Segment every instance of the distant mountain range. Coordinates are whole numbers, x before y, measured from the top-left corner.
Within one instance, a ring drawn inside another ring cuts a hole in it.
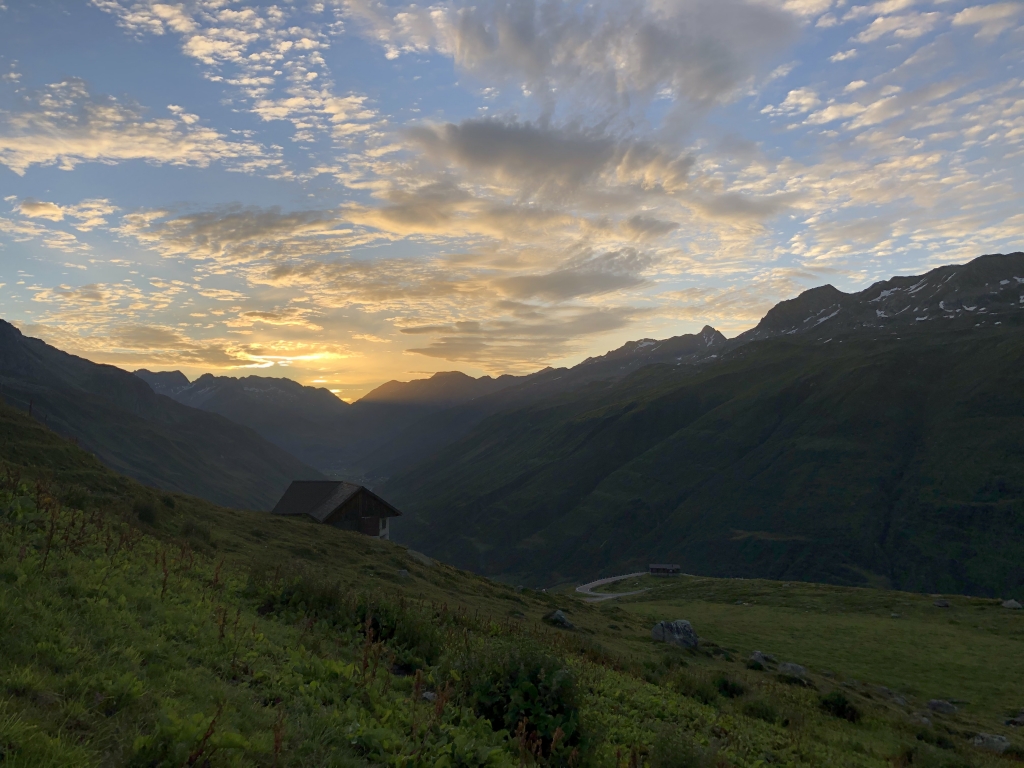
[[[269,509],[294,478],[318,479],[323,475],[249,429],[224,417],[186,406],[158,394],[142,380],[116,367],[98,364],[67,354],[37,339],[26,337],[10,324],[0,320],[0,394],[8,404],[32,412],[56,432],[72,438],[112,468],[149,485],[201,496],[217,503],[240,508]]]
[[[192,383],[180,372],[125,371],[75,358],[0,323],[0,384],[5,400],[24,409],[30,400],[38,416],[116,469],[158,487],[189,492],[226,505],[268,508],[291,479],[333,476],[371,484],[405,511],[393,536],[450,562],[501,578],[542,585],[643,567],[651,560],[678,562],[692,572],[890,585],[898,588],[995,594],[1024,582],[1024,318],[1024,253],[986,256],[919,276],[893,278],[851,295],[826,285],[774,306],[756,327],[730,340],[712,327],[666,340],[637,340],[569,368],[548,368],[526,376],[480,377],[450,371],[412,382],[388,382],[349,405],[325,390],[278,378],[204,375]]]
[[[238,378],[205,374],[191,383],[181,372],[134,372],[157,392],[189,406],[220,414],[257,431],[260,435],[323,472],[353,480],[376,484],[428,457],[434,451],[460,437],[489,414],[599,380],[614,380],[648,364],[693,362],[727,342],[724,335],[707,326],[701,332],[659,341],[648,339],[628,343],[604,356],[589,358],[573,368],[548,368],[531,375],[474,378],[460,372],[439,372],[429,378],[407,382],[388,381],[349,406],[325,389],[304,386],[288,379],[253,376]]]
[[[822,287],[776,306],[753,330],[694,354],[686,364],[649,364],[624,378],[576,388],[493,413],[429,459],[387,481],[384,491],[407,513],[394,536],[449,562],[503,578],[541,585],[634,570],[652,561],[680,563],[685,570],[706,574],[886,584],[904,589],[997,594],[1024,583],[1024,313],[1024,254],[1017,253],[934,270],[921,277],[895,278],[853,295]]]

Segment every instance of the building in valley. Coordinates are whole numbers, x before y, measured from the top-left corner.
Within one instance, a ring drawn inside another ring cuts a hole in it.
[[[390,539],[389,518],[402,515],[400,511],[364,486],[342,481],[293,481],[285,493],[272,510],[272,514],[292,516],[306,515],[317,522],[383,539]]]

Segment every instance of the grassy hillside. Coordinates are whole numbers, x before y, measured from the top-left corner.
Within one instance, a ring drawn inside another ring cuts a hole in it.
[[[396,545],[296,520],[224,509],[186,496],[155,492],[110,472],[87,454],[15,411],[0,406],[0,746],[0,764],[14,766],[163,765],[256,766],[318,765],[469,766],[562,765],[601,766],[766,766],[1010,765],[1021,754],[1014,730],[1001,724],[1014,697],[993,680],[1015,676],[1022,633],[1019,611],[995,615],[980,600],[979,622],[989,629],[990,665],[979,675],[974,652],[903,632],[893,634],[894,663],[914,649],[945,672],[943,687],[878,658],[865,668],[864,655],[836,653],[840,640],[804,634],[793,610],[779,610],[777,622],[761,621],[763,636],[705,612],[742,585],[752,601],[781,586],[715,581],[710,588],[679,580],[666,593],[619,605],[586,605],[570,595],[521,592],[415,555]],[[650,641],[651,622],[691,614],[703,639],[699,650],[683,651]],[[803,680],[747,667],[743,660],[754,647],[788,654],[812,667]],[[816,597],[867,617],[901,595],[831,588]],[[952,715],[930,714],[922,699],[938,689],[973,700]],[[1007,735],[1011,745],[999,756],[972,744],[978,733]],[[566,610],[576,630],[554,629],[540,620],[556,605]],[[866,683],[898,685],[902,703],[851,680],[847,665]],[[820,673],[821,654],[828,655],[831,678]],[[929,627],[908,609],[906,623]],[[953,610],[969,613],[975,604],[962,601]],[[973,659],[966,665],[950,663],[959,653]]]
[[[487,419],[467,437],[388,485],[387,491],[410,517],[394,529],[402,540],[464,567],[537,585],[629,571],[653,562],[678,562],[695,573],[883,585],[902,589],[1007,596],[1024,588],[1024,334],[1020,324],[1009,319],[1004,326],[885,336],[863,333],[830,341],[779,339],[749,344],[701,367],[649,366],[616,385],[598,385]]]
[[[223,504],[258,509],[270,509],[293,479],[316,479],[322,475],[253,431],[224,417],[185,406],[155,393],[143,380],[115,367],[96,364],[55,349],[37,339],[27,338],[12,326],[0,320],[0,399],[23,410],[33,409],[34,414],[59,433],[72,438],[111,467],[146,484],[170,490],[194,494]]]

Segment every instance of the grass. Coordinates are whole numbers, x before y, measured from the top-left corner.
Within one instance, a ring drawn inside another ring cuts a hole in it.
[[[1010,765],[1014,756],[983,753],[969,742],[977,732],[1016,735],[997,721],[994,704],[920,721],[926,685],[903,706],[866,685],[845,686],[859,652],[840,637],[804,636],[801,612],[820,588],[801,585],[800,606],[767,606],[768,599],[793,600],[783,586],[750,582],[665,580],[644,596],[591,606],[568,594],[521,592],[441,564],[425,566],[400,546],[300,521],[223,509],[192,498],[150,490],[109,472],[88,456],[20,414],[0,409],[0,741],[0,764],[5,766],[196,765],[225,766],[512,766],[521,765],[638,766],[766,766]],[[982,697],[1000,672],[1011,680],[1020,642],[1007,635],[973,689],[954,666],[946,677],[958,689]],[[652,643],[648,632],[653,618],[690,618],[704,640],[692,653]],[[771,671],[746,670],[744,653],[755,647],[810,667],[809,685],[789,685]],[[886,621],[871,599],[903,600],[901,594],[838,589],[836,604],[860,606],[870,621]],[[822,704],[837,692],[862,715],[855,724]],[[550,629],[541,620],[554,606],[566,610],[577,631]],[[834,649],[834,679],[823,676],[812,649]],[[897,688],[892,669],[878,661],[877,674],[861,680]],[[750,610],[766,612],[764,619],[743,629]],[[750,606],[727,605],[743,589]],[[949,616],[966,609],[956,597]]]
[[[821,673],[830,671],[843,680],[885,686],[923,702],[933,698],[961,700],[963,710],[994,728],[1010,713],[1024,709],[1024,698],[1018,681],[1024,677],[1024,611],[1004,610],[998,600],[946,595],[950,608],[936,608],[932,596],[872,589],[761,580],[733,580],[683,576],[676,579],[642,578],[610,585],[621,589],[650,587],[649,592],[615,601],[618,608],[649,623],[673,617],[691,620],[700,635],[739,652],[745,659],[754,649],[773,654],[783,661],[794,661]]]

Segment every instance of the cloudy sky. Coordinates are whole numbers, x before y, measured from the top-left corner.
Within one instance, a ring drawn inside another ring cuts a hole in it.
[[[409,2],[398,0],[185,0],[0,0],[0,317],[69,351],[124,367],[288,376],[354,398],[379,383],[446,369],[495,374],[577,362],[634,338],[675,336],[711,324],[730,336],[751,326],[776,301],[825,282],[853,291],[882,278],[1024,246],[1024,3],[921,0],[649,0]]]

